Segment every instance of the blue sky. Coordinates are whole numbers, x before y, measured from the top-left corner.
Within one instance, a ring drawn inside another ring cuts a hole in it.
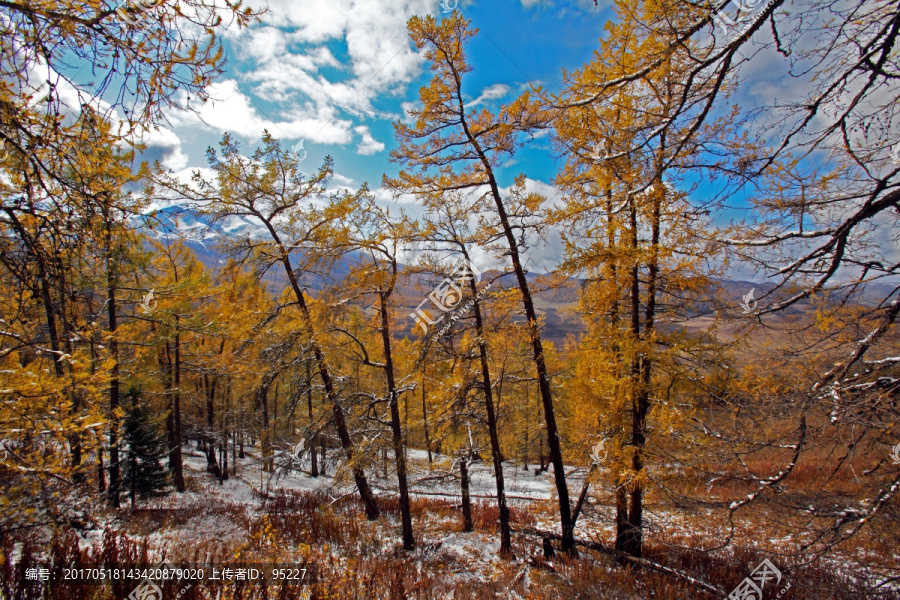
[[[266,128],[289,148],[302,139],[307,156],[304,166],[311,170],[329,153],[334,159],[339,182],[358,185],[365,181],[377,189],[383,173],[395,174],[397,167],[387,159],[395,145],[392,122],[402,117],[430,76],[423,58],[416,54],[406,34],[406,22],[412,14],[442,16],[439,0],[304,0],[300,2],[270,0],[263,21],[241,32],[229,31],[225,37],[228,62],[225,72],[210,90],[214,100],[199,109],[199,118],[189,113],[171,112],[169,129],[151,136],[147,157],[162,158],[165,165],[177,171],[205,167],[205,148],[216,145],[225,131],[233,133],[247,153],[258,144],[262,128]],[[575,70],[589,60],[612,13],[606,2],[595,7],[593,0],[510,0],[494,2],[461,0],[457,8],[480,31],[467,50],[476,71],[468,78],[465,93],[492,105],[510,100],[533,82],[558,91],[563,69]],[[532,179],[550,183],[558,165],[546,137],[535,140],[501,176],[509,180],[521,171]]]
[[[148,136],[147,159],[160,159],[164,166],[183,176],[206,166],[205,149],[216,145],[226,131],[234,135],[247,155],[258,145],[264,128],[290,148],[302,139],[307,156],[301,168],[312,172],[328,154],[335,160],[335,185],[355,188],[367,181],[378,199],[386,202],[391,196],[379,187],[384,173],[395,175],[398,167],[388,161],[389,151],[396,147],[391,123],[403,118],[430,77],[424,58],[413,49],[405,26],[411,15],[443,15],[440,1],[455,7],[480,31],[468,47],[469,58],[476,71],[465,79],[465,94],[492,107],[514,98],[533,83],[554,91],[560,90],[563,70],[577,70],[590,60],[605,31],[604,26],[614,15],[608,0],[543,0],[270,0],[261,22],[243,30],[229,29],[223,34],[228,60],[225,71],[209,89],[211,101],[194,107],[196,112],[171,110],[166,126]],[[787,76],[790,65],[772,46],[767,28],[741,51],[752,59],[742,71],[735,99],[745,110],[775,104],[780,99],[802,100],[812,89],[809,72]],[[530,189],[554,198],[558,193],[550,184],[560,164],[546,135],[537,138],[500,171],[501,186],[509,186],[519,172],[528,176]],[[561,256],[561,244],[551,241],[548,247],[533,251],[531,269],[551,270]],[[744,196],[731,197],[732,210],[712,216],[720,225],[744,211]],[[777,135],[777,128],[770,131],[763,118],[757,129],[764,136]],[[739,278],[757,278],[757,274],[744,271]],[[706,183],[696,193],[704,194]],[[733,274],[742,269],[733,264]]]
[[[268,0],[262,21],[242,31],[227,30],[224,37],[228,61],[225,71],[209,89],[212,100],[192,112],[174,111],[169,114],[170,127],[152,136],[146,158],[161,158],[165,166],[186,177],[193,170],[206,167],[206,148],[217,145],[225,131],[234,135],[247,155],[258,145],[265,127],[289,149],[302,139],[306,158],[300,167],[311,173],[328,154],[335,160],[335,185],[355,188],[367,181],[378,199],[389,202],[391,194],[379,187],[384,173],[395,175],[399,166],[389,162],[389,151],[396,147],[392,126],[418,98],[418,91],[431,77],[428,65],[410,43],[405,24],[412,15],[445,15],[440,2],[453,6],[479,30],[466,49],[474,70],[465,80],[463,93],[492,107],[513,99],[534,83],[554,92],[560,90],[564,70],[575,71],[590,61],[605,31],[604,25],[615,16],[608,0],[519,0]],[[530,189],[553,199],[559,194],[551,183],[562,161],[551,149],[549,135],[538,136],[499,171],[501,187],[511,185],[516,174],[525,173]],[[557,235],[549,235],[546,242],[534,241],[527,265],[534,271],[551,271],[562,257],[563,247]],[[490,264],[493,259],[476,251],[476,261]],[[405,209],[416,215],[417,207],[406,203]]]

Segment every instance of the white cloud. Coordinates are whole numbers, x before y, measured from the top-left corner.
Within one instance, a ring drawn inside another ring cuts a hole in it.
[[[190,112],[180,112],[170,115],[170,119],[175,125],[188,124],[194,124],[199,117],[205,125],[221,131],[230,131],[246,137],[257,137],[265,127],[265,120],[260,116],[248,97],[243,94],[234,80],[226,79],[209,85],[208,91],[210,99],[201,105],[191,104],[197,111],[196,115]]]
[[[287,39],[285,33],[274,27],[261,27],[250,30],[247,35],[247,39],[241,45],[242,49],[246,51],[249,56],[259,61],[268,61],[284,55],[286,53]]]
[[[410,46],[405,22],[413,15],[433,12],[434,0],[385,0],[363,2],[355,0],[311,0],[301,3],[290,0],[270,0],[267,16],[268,29],[278,28],[278,34],[251,29],[251,33],[235,37],[233,42],[238,48],[238,55],[246,54],[258,60],[247,78],[259,83],[258,93],[267,99],[288,102],[308,101],[317,106],[338,104],[350,111],[374,116],[372,101],[382,93],[400,94],[404,86],[420,72],[422,59]],[[342,68],[326,44],[340,44],[346,48],[346,77],[324,76],[317,72],[322,65]]]
[[[339,173],[334,173],[332,179],[332,183],[336,186],[343,189],[347,189],[355,192],[357,187],[356,182],[353,178],[343,175]]]
[[[354,131],[360,135],[362,139],[357,148],[358,153],[365,155],[371,155],[384,150],[385,144],[374,139],[367,126],[362,125],[354,128]]]
[[[290,0],[269,0],[265,23],[227,35],[233,60],[229,79],[219,80],[209,87],[209,102],[192,106],[197,113],[183,112],[169,114],[170,123],[177,126],[195,126],[257,140],[264,129],[283,140],[305,139],[314,144],[348,144],[358,137],[357,153],[370,156],[385,149],[385,144],[375,139],[366,124],[353,123],[360,117],[394,118],[373,107],[373,102],[382,95],[403,95],[407,84],[421,73],[423,58],[411,47],[406,28],[407,19],[416,14],[436,13],[437,0],[380,0],[376,2],[356,0],[310,0],[300,3]]]
[[[502,98],[507,95],[510,89],[509,86],[502,84],[494,84],[483,89],[480,95],[475,99],[465,104],[466,108],[470,108],[489,101]]]
[[[412,111],[417,110],[421,108],[421,103],[417,102],[407,102],[405,101],[401,103],[401,107],[403,114],[401,117],[402,122],[408,125],[412,125],[415,123],[415,119],[412,114]]]
[[[151,162],[158,160],[163,168],[169,170],[182,170],[188,165],[188,157],[182,150],[181,141],[173,130],[161,127],[144,132],[141,140],[146,146],[139,159]]]
[[[276,121],[261,113],[249,97],[242,92],[235,80],[224,80],[213,84],[209,88],[210,100],[204,104],[194,105],[196,112],[174,112],[169,115],[170,122],[179,126],[200,125],[222,132],[231,132],[250,139],[258,139],[264,129],[281,139],[304,139],[323,144],[346,144],[352,140],[351,125],[349,121],[336,118],[334,111],[324,107],[318,110],[297,107],[282,115],[282,119]]]

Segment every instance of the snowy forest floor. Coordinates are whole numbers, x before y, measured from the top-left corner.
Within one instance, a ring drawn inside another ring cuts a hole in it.
[[[791,563],[787,553],[790,537],[779,538],[777,519],[764,513],[735,524],[735,538],[742,542],[714,552],[703,552],[723,536],[721,521],[710,507],[649,504],[645,516],[645,562],[635,563],[612,554],[614,511],[611,490],[593,489],[575,532],[582,543],[577,558],[559,554],[546,561],[542,550],[543,536],[558,534],[557,501],[551,473],[506,463],[504,472],[511,513],[514,558],[500,558],[493,473],[488,465],[477,463],[471,467],[474,532],[463,532],[460,487],[449,458],[436,454],[430,466],[425,451],[409,450],[415,552],[403,552],[400,540],[400,515],[395,474],[378,459],[367,473],[379,499],[382,518],[368,522],[350,478],[344,477],[335,456],[328,456],[327,474],[314,478],[299,469],[278,468],[279,477],[261,471],[255,448],[237,461],[237,474],[222,482],[207,472],[205,455],[185,446],[186,492],[139,504],[134,512],[124,499],[122,509],[94,508],[75,502],[73,528],[55,538],[1,549],[18,557],[18,569],[53,562],[115,565],[121,563],[303,563],[315,570],[315,582],[305,586],[217,588],[199,584],[176,589],[175,583],[160,585],[161,598],[134,596],[134,585],[33,587],[10,586],[14,573],[0,574],[7,598],[197,600],[209,598],[422,599],[545,598],[652,599],[723,598],[766,557],[778,564],[783,576],[777,586],[771,583],[764,598],[857,598],[851,586],[873,549],[867,549],[828,566]],[[567,473],[573,503],[582,488],[585,469],[573,469]],[[785,551],[782,557],[761,551],[775,543]],[[880,598],[899,597],[887,590]]]

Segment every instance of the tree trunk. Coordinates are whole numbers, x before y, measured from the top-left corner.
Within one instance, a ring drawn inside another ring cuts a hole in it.
[[[422,400],[423,422],[425,442],[428,458],[429,468],[432,468],[433,464],[433,459],[429,434],[428,423],[426,385],[426,379],[425,366],[423,366],[422,387]]]
[[[392,442],[396,464],[400,501],[403,549],[408,551],[415,549],[415,542],[412,527],[410,502],[407,478],[407,469],[403,436],[398,404],[398,394],[394,374],[394,369],[388,307],[388,297],[391,292],[380,292],[381,335],[385,360],[384,367],[391,418]],[[394,263],[394,275],[396,275],[396,263]]]
[[[180,403],[177,399],[178,392],[176,390],[177,385],[174,380],[174,372],[170,344],[166,341],[160,357],[165,378],[165,384],[166,394],[169,399],[169,409],[167,414],[166,423],[168,438],[168,464],[173,476],[176,491],[182,493],[186,490],[183,475],[180,430]],[[176,349],[176,363],[178,354]]]
[[[220,428],[222,431],[222,436],[220,444],[220,458],[223,481],[229,479],[228,464],[228,441],[229,437],[228,420],[228,416],[231,410],[231,380],[228,378],[226,389],[223,400],[224,406],[220,420]]]
[[[183,475],[182,440],[182,426],[180,396],[181,374],[180,320],[179,316],[175,315],[175,322],[174,351],[174,379],[173,402],[174,437],[174,446],[173,450],[174,460],[174,470],[176,490],[181,494],[186,490]]]
[[[469,279],[469,285],[474,301],[474,312],[478,345],[485,405],[487,416],[497,494],[501,543],[500,548],[500,555],[505,556],[511,555],[510,515],[506,500],[502,457],[499,439],[497,418],[494,408],[492,384],[480,301],[478,297],[478,291],[473,277]],[[466,261],[471,261],[464,248],[463,254]]]
[[[467,458],[461,458],[460,463],[461,489],[462,499],[462,506],[464,522],[464,532],[472,532],[474,528],[473,523],[471,503],[470,492],[470,483]]]
[[[260,462],[262,471],[270,472],[269,458],[271,447],[269,432],[268,391],[275,378],[274,371],[264,377],[256,394],[256,409],[261,411],[260,440]]]
[[[643,451],[646,444],[646,426],[650,403],[652,361],[644,351],[638,358],[636,377],[637,381],[636,401],[633,408],[632,439],[634,450],[632,460],[632,468],[636,475],[636,481],[632,489],[629,522],[633,533],[629,553],[638,558],[642,558],[642,534],[643,530],[642,515],[643,486],[640,474],[643,468]],[[660,236],[661,198],[654,195],[651,216],[651,244],[647,267],[647,301],[644,316],[644,325],[643,338],[649,339],[655,327],[656,289],[658,274],[658,248]],[[663,185],[659,185],[660,193],[665,193]],[[633,305],[633,310],[640,308]]]
[[[232,450],[231,475],[236,477],[237,473],[237,448],[238,426],[235,412],[232,412],[231,416]]]
[[[216,449],[217,447],[214,422],[214,404],[215,392],[217,385],[217,377],[213,376],[211,384],[207,374],[204,374],[204,385],[206,397],[206,419],[207,425],[206,444],[207,472],[213,474],[216,478],[221,478],[221,471],[216,459]]]
[[[631,332],[634,344],[638,345],[639,351],[632,359],[631,374],[633,392],[631,442],[633,450],[631,467],[634,474],[630,492],[630,505],[627,516],[627,525],[621,524],[624,531],[622,550],[638,558],[642,557],[643,525],[643,485],[640,475],[643,468],[643,451],[646,444],[646,426],[650,403],[651,361],[646,350],[640,347],[640,342],[649,338],[654,328],[656,300],[656,280],[658,276],[658,247],[660,235],[661,198],[654,196],[651,214],[651,244],[647,267],[647,302],[644,314],[644,324],[642,332],[641,321],[639,265],[636,261],[631,270]],[[637,212],[634,198],[630,204],[631,247],[636,253],[639,248]],[[619,517],[617,507],[617,522]]]
[[[105,248],[107,288],[107,307],[108,329],[110,335],[109,344],[109,352],[113,363],[111,368],[109,388],[110,423],[109,436],[109,474],[108,503],[115,508],[119,508],[120,476],[118,429],[119,389],[119,376],[117,326],[115,259],[113,255],[112,228],[108,207],[104,212],[105,226]]]
[[[167,393],[170,397],[170,419],[167,417],[167,425],[170,429],[169,448],[169,467],[173,474],[175,488],[178,493],[182,493],[186,490],[183,473],[181,409],[180,405],[181,363],[180,330],[180,315],[174,314],[174,365],[170,355],[168,340],[166,344],[166,354],[168,369]],[[179,274],[177,262],[172,260],[171,253],[169,256],[175,282],[179,283]]]
[[[70,322],[66,317],[66,292],[67,288],[66,277],[66,268],[62,261],[62,254],[57,254],[55,259],[58,283],[57,300],[58,304],[56,311],[60,316],[59,322],[62,328],[62,341],[68,354],[73,356],[75,352]],[[70,444],[72,465],[74,470],[73,480],[76,484],[84,481],[85,477],[81,470],[83,451],[81,433],[74,433],[69,438]],[[71,413],[75,418],[80,414],[82,405],[82,392],[74,389],[71,394]]]
[[[622,552],[628,552],[631,525],[628,518],[628,497],[624,482],[619,482],[616,492],[616,514],[615,519],[616,527],[615,550]]]
[[[131,482],[130,491],[131,509],[133,513],[136,509],[137,485],[137,460],[133,453],[130,460],[131,466]]]
[[[273,397],[273,401],[272,426],[272,432],[271,439],[274,440],[278,439],[277,423],[278,423],[277,417],[278,413],[277,409],[278,407],[278,400],[279,390],[280,384],[276,382]]]
[[[337,393],[334,387],[329,369],[320,345],[315,340],[315,330],[310,312],[290,261],[289,255],[272,229],[273,237],[282,249],[282,262],[290,284],[298,303],[306,327],[311,336],[311,344],[328,401],[331,402],[335,425],[347,461],[351,464],[355,482],[366,512],[367,518],[373,520],[379,517],[380,511],[362,466],[353,462],[353,444],[347,426],[343,408],[340,404]]]
[[[227,428],[224,431],[224,436],[222,446],[222,467],[223,479],[226,480],[229,478],[228,468],[228,442],[229,432]]]
[[[311,473],[312,477],[318,477],[319,474],[317,456],[318,437],[315,424],[313,411],[312,388],[312,379],[310,365],[309,361],[306,361],[306,390],[309,425],[311,433],[310,438],[308,442],[310,450],[311,466]]]
[[[103,448],[102,443],[98,445],[97,452],[97,464],[98,486],[98,491],[102,493],[106,492],[105,470],[103,463]]]
[[[554,476],[558,497],[562,540],[561,549],[566,552],[575,553],[574,530],[571,518],[571,508],[562,455],[548,370],[546,364],[538,320],[530,289],[520,257],[518,243],[496,180],[491,162],[485,154],[477,138],[470,132],[467,121],[463,117],[461,124],[468,140],[475,150],[487,176],[498,217],[504,233],[527,321],[534,362],[537,373],[547,432],[550,460],[554,468]],[[458,87],[457,94],[459,98],[461,114],[465,114],[461,92]]]

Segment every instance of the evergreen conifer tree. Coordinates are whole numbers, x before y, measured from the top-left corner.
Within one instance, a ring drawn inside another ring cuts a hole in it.
[[[167,495],[169,484],[169,474],[162,465],[161,461],[165,459],[167,452],[162,431],[153,420],[147,408],[140,400],[140,391],[133,389],[127,393],[131,401],[123,425],[123,434],[126,447],[125,458],[123,462],[123,485],[129,492],[133,509],[138,498],[145,499]]]

